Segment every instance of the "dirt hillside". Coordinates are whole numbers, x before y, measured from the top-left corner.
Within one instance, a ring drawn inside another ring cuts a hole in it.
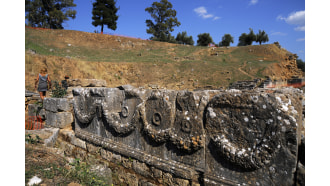
[[[289,79],[293,76],[303,77],[305,75],[297,68],[296,61],[297,56],[274,44],[239,47],[215,48],[193,46],[189,46],[144,40],[133,38],[66,30],[41,30],[26,28],[25,31],[25,85],[27,90],[33,91],[34,87],[34,80],[42,67],[47,67],[51,79],[61,81],[65,75],[69,75],[71,79],[83,78],[92,79],[102,79],[106,80],[109,87],[114,87],[125,84],[130,84],[137,87],[143,86],[147,88],[152,87],[175,89],[190,89],[201,88],[206,86],[215,88],[224,87],[228,87],[230,83],[240,80],[251,80],[255,78],[264,78],[267,76],[279,80]]]

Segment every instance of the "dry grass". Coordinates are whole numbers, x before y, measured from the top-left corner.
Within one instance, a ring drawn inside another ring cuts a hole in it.
[[[53,80],[61,80],[65,75],[69,75],[73,79],[80,78],[103,79],[107,81],[109,87],[113,87],[125,84],[130,84],[137,87],[142,86],[148,87],[149,84],[156,84],[160,87],[172,89],[193,89],[210,85],[215,88],[220,87],[226,87],[231,83],[238,80],[249,80],[253,77],[258,78],[262,78],[265,76],[281,76],[283,69],[277,68],[283,61],[287,52],[273,45],[220,48],[213,49],[208,47],[188,46],[129,38],[91,33],[65,30],[37,30],[26,28],[26,58],[25,62],[26,76],[26,88],[30,89],[40,69],[44,66],[48,68],[48,72]],[[215,51],[219,51],[219,56],[210,56]],[[36,51],[36,55],[29,54],[30,49]]]

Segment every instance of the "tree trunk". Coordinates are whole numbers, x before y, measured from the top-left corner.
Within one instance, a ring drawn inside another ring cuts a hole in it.
[[[101,34],[103,34],[103,29],[104,25],[102,23],[101,28]]]

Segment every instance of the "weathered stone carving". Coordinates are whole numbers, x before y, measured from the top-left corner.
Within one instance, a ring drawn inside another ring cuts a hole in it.
[[[75,115],[82,127],[87,127],[92,121],[96,117],[105,125],[111,128],[120,135],[126,134],[132,131],[135,127],[136,112],[136,106],[142,101],[137,94],[131,91],[127,91],[116,89],[108,89],[108,90],[101,88],[90,88],[88,89],[74,89],[75,98],[73,102]]]
[[[196,103],[192,92],[188,92],[178,92],[176,99],[176,112],[174,125],[170,135],[170,141],[179,149],[188,152],[192,152],[198,150],[204,146],[203,127],[202,118],[202,114],[200,114],[198,108],[199,102]]]
[[[79,122],[80,123],[85,126],[88,126],[94,118],[96,113],[96,105],[92,96],[89,89],[74,89],[73,92],[75,99],[73,99],[74,111],[75,116],[76,118]]]
[[[280,134],[279,125],[279,118],[284,118],[283,114],[275,112],[278,107],[274,96],[270,95],[257,95],[243,94],[234,96],[229,94],[220,94],[213,98],[210,102],[207,108],[206,119],[206,128],[213,144],[217,147],[220,154],[229,161],[247,169],[257,169],[269,163],[279,144],[278,139]]]
[[[263,89],[256,91],[240,91],[236,90],[226,91],[214,97],[209,103],[206,109],[205,116],[206,144],[208,147],[205,152],[206,164],[204,178],[204,182],[208,185],[217,185],[221,183],[232,185],[292,185],[297,162],[297,153],[301,121],[302,105],[299,99],[301,92],[296,89],[271,90]]]
[[[115,96],[115,98],[119,99],[120,105],[115,109],[114,110],[113,105],[109,108],[108,104],[110,103],[106,102],[103,102],[102,107],[102,112],[107,124],[112,128],[119,134],[126,134],[130,132],[135,129],[136,120],[137,114],[137,108],[136,110],[137,105],[141,103],[142,101],[136,93],[132,91],[120,91],[123,93],[119,95],[120,96],[113,94],[108,95],[108,97]]]
[[[140,112],[143,125],[143,129],[146,135],[150,137],[154,141],[158,143],[163,143],[169,139],[169,134],[172,126],[173,118],[172,104],[169,101],[169,96],[164,92],[156,91],[152,92],[145,102],[145,104],[140,108]]]
[[[301,122],[302,104],[299,98],[300,92],[294,89],[270,91],[263,89],[256,91],[222,90],[187,91],[134,89],[136,88],[128,86],[117,88],[78,88],[73,90],[74,95],[75,133],[77,137],[128,157],[135,158],[147,164],[186,179],[202,179],[206,185],[226,184],[231,185],[243,184],[250,185],[291,185],[293,178],[293,174],[296,168],[298,143],[300,134],[299,126]]]

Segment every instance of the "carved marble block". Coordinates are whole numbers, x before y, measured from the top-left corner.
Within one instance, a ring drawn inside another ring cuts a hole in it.
[[[206,185],[215,185],[219,184],[232,185],[292,185],[297,159],[297,151],[300,132],[299,128],[301,124],[302,104],[299,99],[301,92],[295,89],[281,90],[268,92],[262,89],[258,91],[220,90],[188,91],[160,90],[152,90],[138,89],[131,86],[124,86],[117,88],[73,88],[73,102],[75,122],[75,133],[77,137],[127,157],[132,157],[149,165],[183,178],[191,180],[203,180]]]

